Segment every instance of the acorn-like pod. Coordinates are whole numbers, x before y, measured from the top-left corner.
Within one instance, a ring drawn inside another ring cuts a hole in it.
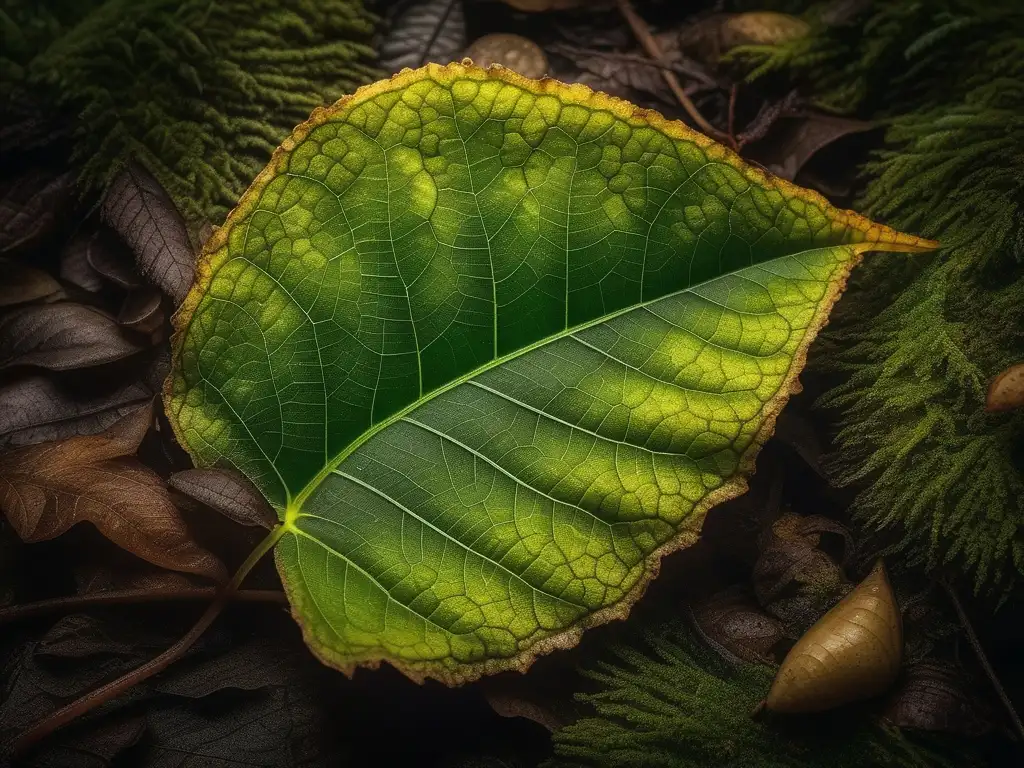
[[[901,615],[883,564],[880,560],[868,576],[806,632],[784,658],[764,704],[767,710],[786,713],[805,713],[822,711],[880,694],[892,684],[898,675],[903,653],[903,636]]]
[[[1024,407],[1024,363],[1019,363],[1008,368],[993,379],[988,390],[986,401],[986,410],[993,412],[1006,411]]]

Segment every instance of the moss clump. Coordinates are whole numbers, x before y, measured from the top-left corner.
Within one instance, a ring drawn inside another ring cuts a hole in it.
[[[585,674],[600,685],[600,691],[578,697],[595,708],[596,714],[560,730],[554,735],[555,757],[547,767],[592,766],[599,768],[704,768],[711,765],[723,768],[859,768],[878,765],[897,767],[949,765],[934,752],[910,741],[897,730],[878,726],[861,713],[809,723],[806,717],[797,728],[785,728],[783,723],[752,719],[750,714],[769,689],[773,673],[768,667],[745,665],[734,669],[708,651],[677,621],[648,632],[636,645],[613,647],[610,659]]]
[[[815,31],[808,37],[781,47],[748,47],[733,54],[750,65],[753,77],[782,70],[827,109],[882,120],[888,125],[884,147],[863,169],[864,188],[857,207],[892,226],[940,240],[944,247],[935,257],[909,260],[877,257],[867,261],[810,363],[813,369],[841,374],[841,383],[819,401],[839,416],[838,448],[829,465],[839,484],[860,487],[853,512],[868,528],[898,530],[901,536],[892,549],[931,569],[950,562],[969,573],[976,588],[1005,593],[1024,573],[1024,413],[989,414],[984,411],[985,389],[993,375],[1024,357],[1024,6],[1015,0],[978,3],[955,0],[873,0],[850,25],[826,25],[828,4],[813,5],[805,12]]]
[[[330,102],[379,76],[367,63],[373,54],[367,44],[375,21],[359,0],[110,0],[42,8],[44,4],[22,0],[4,0],[5,35],[20,42],[4,62],[4,69],[14,77],[22,95],[42,96],[49,108],[75,117],[73,160],[80,166],[84,192],[102,191],[131,157],[144,165],[164,186],[193,226],[205,220],[219,223],[286,134],[318,105]]]

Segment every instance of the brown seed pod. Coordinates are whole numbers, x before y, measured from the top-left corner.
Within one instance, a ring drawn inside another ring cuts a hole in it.
[[[986,410],[991,412],[1006,411],[1024,406],[1024,363],[1019,363],[1008,368],[993,379],[989,387],[986,400]]]
[[[748,44],[761,45],[777,45],[789,42],[806,36],[810,30],[810,24],[789,14],[767,11],[754,11],[734,15],[723,21],[720,34],[723,47],[727,50],[735,46]]]
[[[473,42],[464,54],[480,67],[486,67],[492,64],[499,64],[517,72],[525,77],[537,79],[545,75],[548,70],[548,61],[542,49],[531,41],[518,35],[499,33],[484,36]]]
[[[769,711],[791,713],[818,712],[877,695],[889,688],[899,673],[903,650],[902,618],[883,564],[879,561],[868,576],[802,636],[783,661],[764,704]]]
[[[953,664],[940,661],[924,661],[907,668],[900,685],[889,698],[883,716],[888,722],[901,728],[938,732],[955,733],[973,737],[980,736],[992,730],[991,714],[983,703],[974,695],[962,670]]]

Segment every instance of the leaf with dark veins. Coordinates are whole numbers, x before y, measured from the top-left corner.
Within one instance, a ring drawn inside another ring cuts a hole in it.
[[[121,359],[140,352],[144,347],[123,335],[117,323],[101,310],[79,304],[63,302],[54,304],[26,306],[0,317],[0,369],[18,365],[33,366],[59,371],[98,365]]]
[[[180,304],[192,283],[194,272],[194,253],[185,223],[170,197],[155,178],[143,167],[137,164],[128,166],[115,180],[107,192],[102,205],[102,218],[115,229],[134,252],[139,269],[145,278],[159,287],[173,299],[176,305]]]
[[[216,469],[192,469],[175,473],[169,480],[169,485],[176,490],[214,509],[243,526],[260,526],[269,529],[278,523],[277,515],[259,491],[248,478],[236,470]]]
[[[58,223],[71,197],[74,176],[72,172],[55,175],[47,169],[35,168],[0,185],[0,253],[31,246],[48,237]]]
[[[29,543],[55,538],[80,522],[88,521],[113,543],[147,561],[164,568],[197,574],[221,581],[226,576],[222,563],[212,554],[198,545],[193,539],[159,476],[132,456],[152,422],[153,410],[151,402],[117,422],[103,433],[12,449],[0,455],[0,508],[21,539]]]
[[[91,393],[85,390],[80,381],[70,381],[40,374],[23,377],[0,387],[0,449],[21,446],[101,432],[151,398],[153,393],[139,382],[132,381],[114,388]]]
[[[462,0],[429,0],[412,5],[397,16],[380,48],[381,64],[384,69],[395,72],[407,67],[416,68],[430,62],[443,64],[459,58],[467,43],[465,19]]]

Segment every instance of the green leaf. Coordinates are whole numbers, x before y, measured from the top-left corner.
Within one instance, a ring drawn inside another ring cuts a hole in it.
[[[165,392],[171,423],[199,466],[232,465],[256,483],[284,520],[276,561],[307,642],[322,660],[345,671],[386,660],[410,676],[456,683],[504,669],[525,668],[536,655],[574,644],[584,628],[626,615],[669,551],[694,542],[706,509],[738,494],[802,367],[807,347],[864,250],[927,250],[935,244],[884,228],[742,163],[733,153],[683,126],[581,86],[525,79],[507,70],[455,64],[404,72],[315,113],[281,147],[205,250],[196,283],[176,318],[175,364]]]

